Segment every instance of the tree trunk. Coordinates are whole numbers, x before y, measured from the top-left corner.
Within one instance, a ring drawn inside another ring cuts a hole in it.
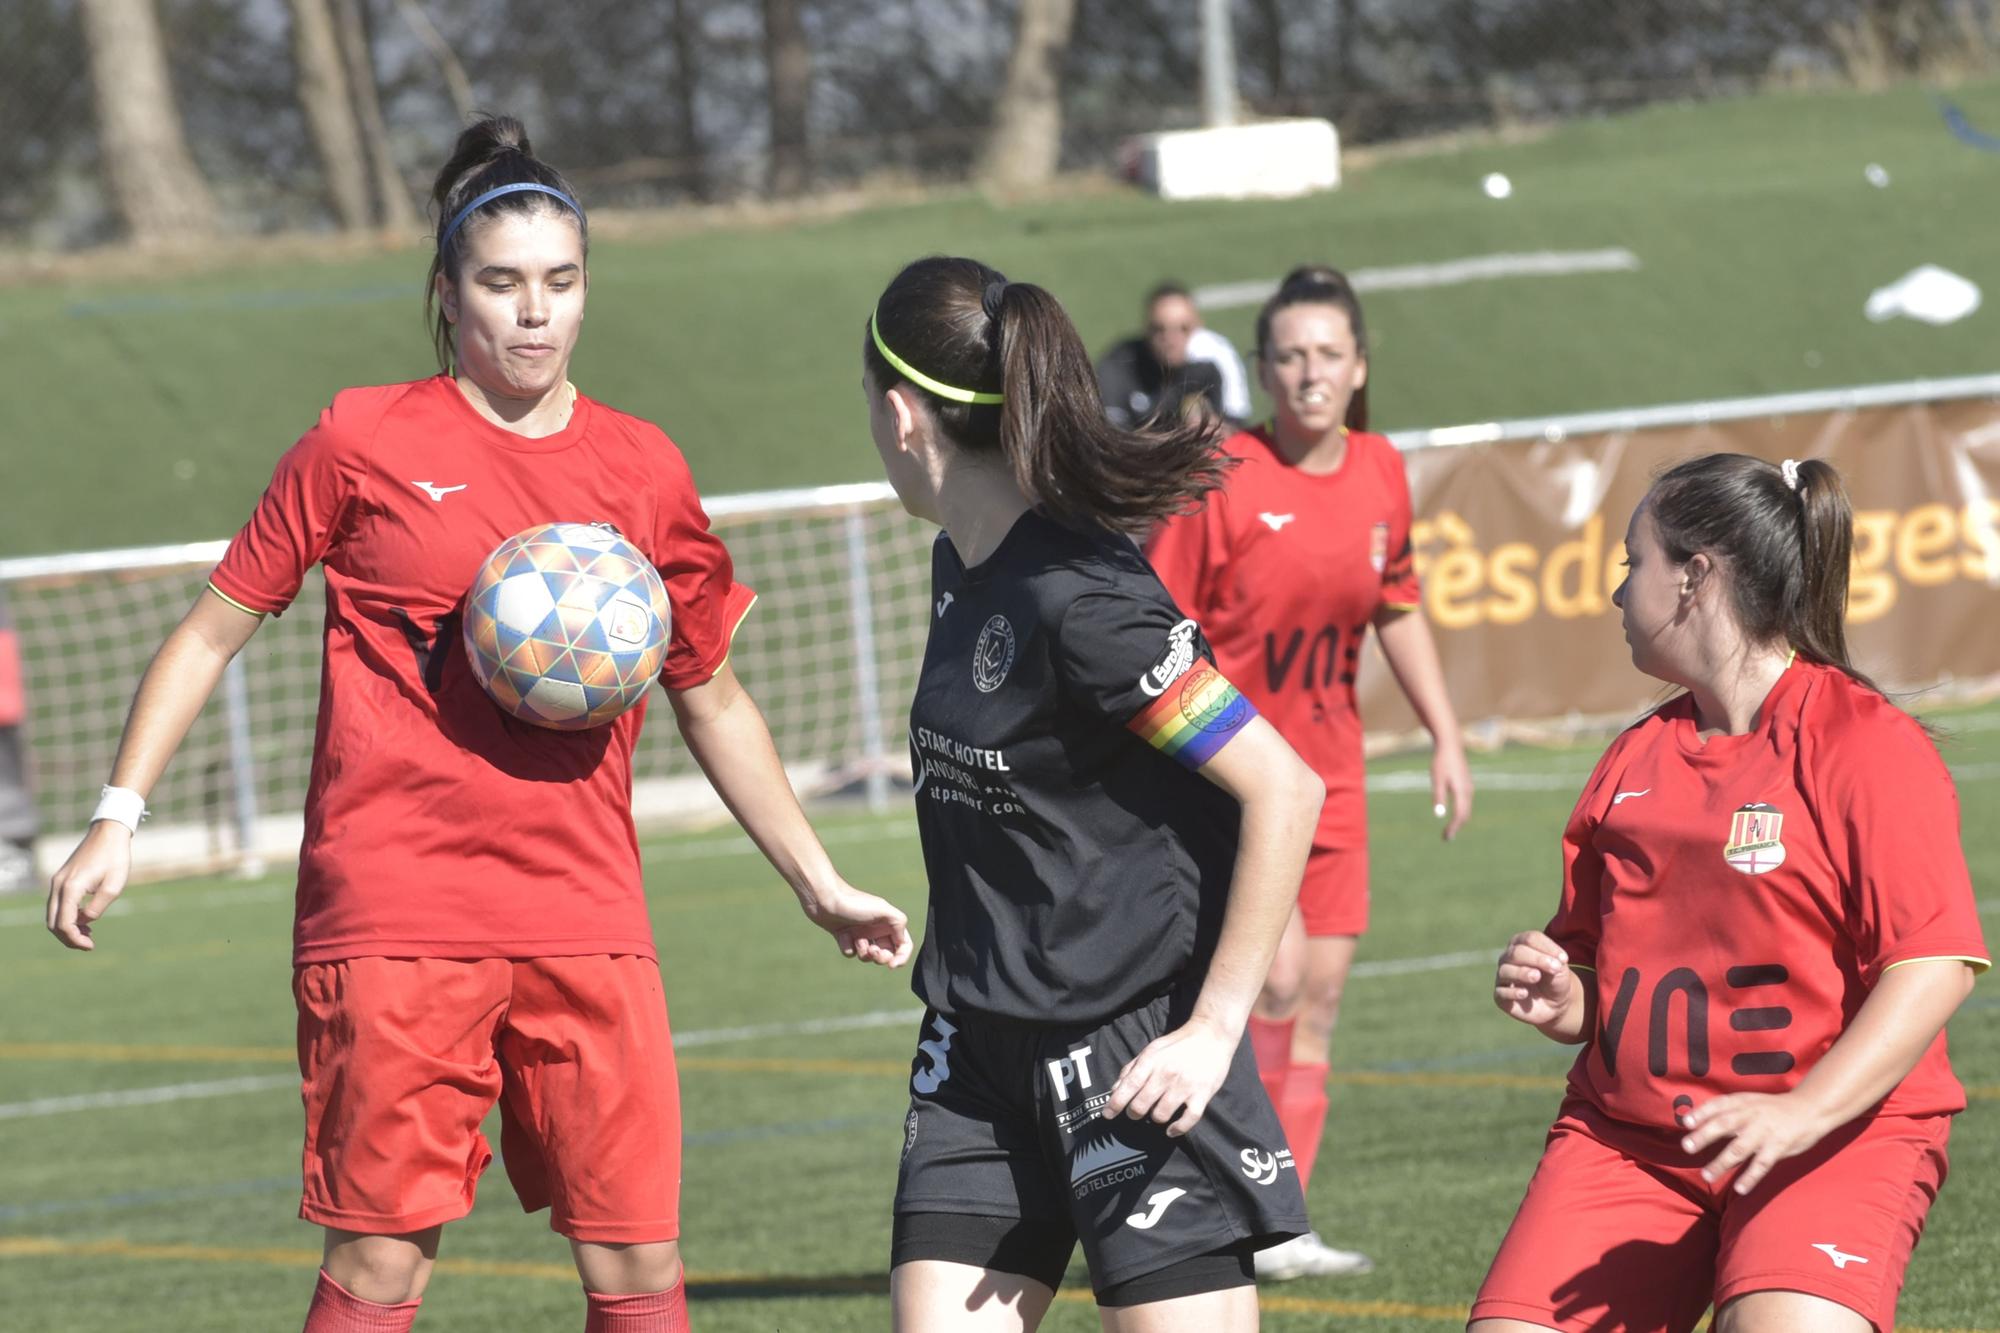
[[[676,152],[680,165],[680,179],[689,196],[698,201],[708,200],[710,191],[705,151],[699,131],[697,104],[700,27],[694,9],[696,0],[674,0],[669,20],[673,84],[672,95],[676,110]]]
[[[173,95],[153,0],[79,0],[91,65],[102,150],[114,197],[132,240],[144,246],[212,236],[217,226],[217,207],[189,152]]]
[[[341,51],[348,78],[352,102],[379,209],[378,218],[383,227],[399,232],[415,232],[420,222],[407,185],[396,166],[381,105],[368,28],[362,0],[335,0]]]
[[[364,230],[370,225],[369,193],[365,155],[350,98],[346,69],[328,0],[291,0],[298,97],[319,159],[326,189],[343,230]]]
[[[1356,53],[1360,39],[1357,0],[1337,0],[1334,33],[1335,48],[1333,93],[1331,103],[1334,116],[1342,120],[1343,139],[1350,131],[1343,114],[1355,103],[1355,75],[1357,67]]]
[[[1272,103],[1281,108],[1287,106],[1286,69],[1286,18],[1281,0],[1255,0],[1255,8],[1262,22],[1264,47],[1260,53]]]
[[[394,0],[398,13],[412,33],[424,47],[438,67],[460,123],[469,123],[475,113],[475,103],[469,77],[450,45],[432,22],[418,0]]]
[[[991,131],[977,170],[977,177],[990,185],[1012,189],[1046,182],[1054,175],[1060,156],[1062,123],[1060,71],[1075,16],[1075,0],[1020,0],[1016,37]]]
[[[776,197],[795,196],[803,191],[807,174],[807,115],[811,73],[810,56],[801,15],[801,0],[763,0],[770,128],[769,192]]]

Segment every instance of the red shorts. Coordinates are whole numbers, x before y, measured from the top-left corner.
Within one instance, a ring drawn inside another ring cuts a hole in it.
[[[1946,1172],[1950,1116],[1868,1118],[1843,1127],[1805,1154],[1780,1162],[1749,1196],[1734,1195],[1730,1177],[1711,1185],[1701,1179],[1699,1162],[1679,1150],[1678,1135],[1622,1125],[1571,1101],[1550,1132],[1543,1157],[1471,1311],[1471,1319],[1512,1318],[1572,1333],[1614,1327],[1634,1333],[1683,1333],[1696,1327],[1706,1309],[1759,1290],[1798,1291],[1838,1303],[1871,1320],[1878,1333],[1891,1331],[1905,1269]]]
[[[1327,848],[1316,841],[1309,855],[1300,892],[1299,905],[1307,936],[1359,936],[1365,933],[1369,922],[1369,857],[1366,845]]]
[[[551,1207],[551,1229],[578,1241],[640,1244],[677,1238],[682,1128],[674,1059],[658,965],[639,956],[596,956],[462,961],[365,957],[297,967],[294,981],[305,1114],[303,1219],[325,1226],[369,1234],[402,1234],[459,1218],[470,1212],[478,1179],[494,1155],[479,1126],[497,1100],[501,1109],[501,1146],[507,1174],[527,1212]]]

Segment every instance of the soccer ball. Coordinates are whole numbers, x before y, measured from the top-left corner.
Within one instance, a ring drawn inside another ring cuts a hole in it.
[[[475,676],[500,708],[522,721],[555,730],[581,730],[609,723],[639,702],[658,674],[667,649],[671,615],[664,584],[654,567],[610,525],[559,522],[535,526],[506,540],[485,559],[468,595],[462,635]]]

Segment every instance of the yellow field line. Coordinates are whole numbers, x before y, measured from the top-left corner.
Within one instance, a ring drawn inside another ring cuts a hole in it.
[[[298,1056],[291,1047],[275,1047],[204,1045],[132,1045],[58,1042],[54,1043],[0,1043],[0,1059],[51,1061],[67,1060],[105,1062],[271,1062],[294,1063]]]
[[[123,1062],[138,1063],[265,1062],[291,1064],[297,1059],[293,1048],[271,1046],[168,1045],[0,1042],[0,1060]],[[1490,1072],[1346,1070],[1332,1073],[1332,1081],[1352,1086],[1471,1088],[1554,1090],[1564,1087],[1563,1077]],[[683,1055],[676,1062],[681,1069],[707,1072],[901,1075],[908,1071],[908,1060],[860,1060],[856,1059]],[[1977,1101],[2000,1100],[2000,1084],[1967,1087],[1967,1098]]]
[[[887,1076],[907,1076],[910,1068],[909,1060],[798,1059],[779,1057],[737,1057],[688,1055],[675,1058],[679,1069],[710,1072],[817,1073],[864,1074]]]
[[[92,1257],[165,1262],[260,1265],[302,1269],[318,1267],[321,1253],[310,1249],[251,1248],[133,1243],[117,1239],[89,1241],[29,1236],[0,1237],[0,1257]],[[1389,1300],[1351,1300],[1259,1294],[1264,1313],[1337,1316],[1352,1318],[1406,1318],[1462,1324],[1468,1314],[1464,1306],[1429,1305]],[[822,1277],[732,1272],[703,1273],[695,1270],[687,1276],[689,1297],[698,1300],[707,1292],[764,1287],[825,1294],[885,1294],[888,1278]],[[444,1257],[435,1262],[436,1271],[443,1274],[576,1282],[575,1270],[568,1264],[524,1261],[503,1261]],[[1996,1333],[2000,1330],[1968,1328],[1932,1329],[1903,1326],[1899,1333]],[[1072,1287],[1059,1292],[1056,1299],[1070,1303],[1091,1303],[1089,1291]]]
[[[0,1237],[0,1257],[86,1257],[191,1263],[264,1265],[299,1269],[316,1268],[322,1257],[317,1251],[303,1249],[255,1248],[131,1243],[123,1240],[80,1241],[41,1237]],[[1466,1313],[1463,1307],[1421,1305],[1404,1302],[1335,1300],[1285,1296],[1262,1296],[1260,1304],[1269,1313],[1346,1316],[1357,1318],[1413,1318],[1463,1322]],[[689,1295],[699,1300],[704,1292],[764,1286],[829,1294],[886,1294],[887,1277],[864,1279],[722,1272],[705,1274],[697,1270],[688,1274]],[[444,1257],[437,1260],[436,1271],[442,1274],[521,1278],[576,1282],[575,1270],[568,1264],[519,1261],[500,1261]],[[1086,1305],[1095,1299],[1087,1289],[1064,1289],[1056,1299]]]
[[[1412,1086],[1466,1088],[1500,1088],[1546,1090],[1563,1088],[1565,1079],[1553,1076],[1492,1073],[1435,1071],[1356,1071],[1335,1071],[1331,1076],[1332,1081],[1355,1086]]]

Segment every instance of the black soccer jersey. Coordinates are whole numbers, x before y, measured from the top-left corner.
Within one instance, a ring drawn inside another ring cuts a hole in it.
[[[968,570],[942,533],[933,551],[933,620],[910,726],[918,821],[930,886],[929,915],[912,987],[928,1004],[947,1014],[983,1014],[1032,1023],[1086,1023],[1121,1013],[1204,971],[1216,942],[1235,856],[1239,815],[1236,801],[1195,771],[1254,716],[1254,707],[1214,670],[1208,645],[1193,621],[1183,616],[1137,549],[1123,537],[1077,532],[1033,511],[1022,516],[989,559]]]

